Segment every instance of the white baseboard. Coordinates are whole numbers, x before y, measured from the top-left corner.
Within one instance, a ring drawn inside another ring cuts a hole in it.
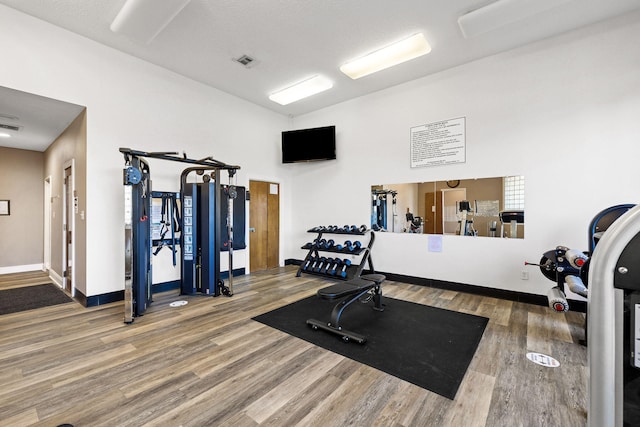
[[[5,274],[18,273],[34,271],[43,270],[43,262],[38,264],[24,265],[18,266],[0,267],[0,274]]]
[[[54,270],[50,269],[49,272],[49,276],[52,281],[60,287],[63,287],[63,280],[62,276],[58,275]]]

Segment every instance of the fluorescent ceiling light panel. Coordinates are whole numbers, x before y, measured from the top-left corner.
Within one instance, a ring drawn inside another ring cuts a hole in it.
[[[458,24],[464,37],[470,38],[528,18],[559,6],[570,0],[498,0],[486,6],[468,13],[458,18]]]
[[[422,33],[418,33],[408,38],[396,43],[373,52],[363,57],[347,63],[341,66],[340,70],[345,74],[353,79],[356,79],[424,55],[430,52],[431,48],[429,44]]]
[[[0,132],[0,138],[10,138],[11,136],[10,134],[2,132]]]
[[[110,27],[113,32],[119,33],[144,42],[148,44],[165,28],[191,0],[127,0],[123,7],[115,18]]]
[[[286,105],[329,89],[333,87],[333,82],[322,76],[317,75],[287,88],[269,95],[269,99],[282,105]]]

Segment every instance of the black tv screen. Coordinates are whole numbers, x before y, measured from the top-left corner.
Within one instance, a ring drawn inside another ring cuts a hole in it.
[[[289,163],[336,159],[335,126],[328,126],[324,127],[296,130],[286,131],[282,131],[282,163]]]

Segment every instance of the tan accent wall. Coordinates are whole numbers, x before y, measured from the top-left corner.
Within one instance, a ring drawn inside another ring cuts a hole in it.
[[[74,160],[74,167],[75,192],[78,199],[78,212],[73,214],[75,221],[74,227],[75,243],[75,277],[74,286],[86,296],[86,163],[86,110],[84,110],[54,142],[44,153],[44,176],[51,176],[51,269],[58,275],[62,277],[64,272],[63,257],[63,232],[64,170],[67,163]]]
[[[11,267],[24,266],[43,263],[43,238],[44,216],[43,200],[44,188],[43,165],[43,153],[34,151],[0,147],[0,200],[10,200],[10,216],[0,216],[0,267]]]

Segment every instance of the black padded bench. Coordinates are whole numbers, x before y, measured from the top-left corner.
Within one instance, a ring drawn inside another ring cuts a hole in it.
[[[360,344],[364,343],[367,339],[362,335],[348,331],[342,328],[340,324],[340,318],[345,309],[354,302],[359,300],[367,294],[371,294],[370,298],[374,301],[373,309],[379,311],[383,311],[381,284],[386,277],[380,274],[369,274],[343,282],[318,290],[318,296],[327,300],[340,300],[334,307],[331,314],[331,319],[329,323],[324,322],[314,319],[307,320],[306,323],[316,330],[321,329],[341,336],[343,340],[347,342],[351,340],[355,341]]]

